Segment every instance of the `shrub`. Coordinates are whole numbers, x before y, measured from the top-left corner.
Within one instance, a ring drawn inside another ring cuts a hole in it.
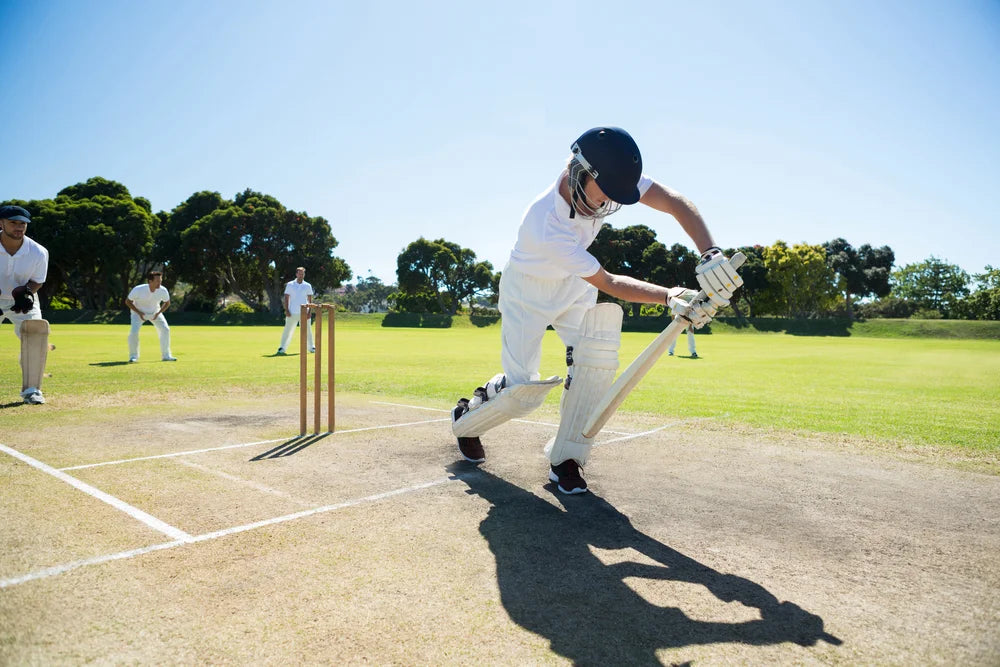
[[[890,318],[899,319],[911,317],[917,309],[917,305],[914,302],[896,297],[887,297],[866,303],[856,304],[855,309],[856,315],[863,318]]]
[[[228,315],[243,314],[253,313],[254,311],[252,308],[241,301],[236,301],[227,305],[221,312]]]

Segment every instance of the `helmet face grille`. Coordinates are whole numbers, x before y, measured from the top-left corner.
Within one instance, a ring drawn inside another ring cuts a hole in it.
[[[592,220],[598,220],[614,213],[621,208],[621,204],[610,199],[599,205],[590,201],[585,192],[586,178],[587,174],[593,177],[593,173],[581,162],[579,154],[574,154],[570,161],[568,169],[569,175],[568,184],[571,195],[571,205],[576,214],[583,219]]]

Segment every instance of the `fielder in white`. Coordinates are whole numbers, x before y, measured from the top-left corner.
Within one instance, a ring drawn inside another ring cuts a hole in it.
[[[688,347],[691,358],[698,358],[695,341],[694,330],[693,325],[689,325],[686,329]],[[673,357],[677,340],[676,338],[668,347],[668,355]]]
[[[595,304],[599,290],[628,302],[665,304],[698,327],[708,323],[718,307],[726,305],[737,275],[715,244],[697,208],[687,199],[643,174],[640,150],[628,132],[616,127],[598,127],[587,131],[571,146],[571,158],[554,183],[528,207],[519,229],[517,241],[501,277],[499,303],[502,319],[502,372],[474,391],[472,400],[461,398],[452,412],[452,430],[463,458],[474,463],[486,460],[480,436],[489,429],[514,418],[523,417],[541,405],[547,393],[563,381],[558,376],[540,379],[541,343],[547,326],[551,324],[567,348],[567,376],[560,406],[561,419],[557,435],[544,446],[551,465],[548,477],[563,493],[572,494],[588,491],[582,472],[594,440],[581,435],[584,425],[613,381],[617,369],[623,310],[617,304]],[[696,274],[710,300],[687,302],[696,292],[682,288],[666,288],[623,275],[609,274],[587,250],[608,215],[637,201],[674,217],[703,255]]]
[[[48,250],[26,235],[31,213],[19,206],[8,205],[0,207],[0,302],[0,324],[7,320],[13,324],[14,332],[20,342],[20,363],[22,370],[22,384],[21,397],[24,403],[34,404],[46,403],[41,388],[48,348],[48,322],[42,319],[41,309],[35,295],[47,278]]]
[[[170,328],[163,314],[168,309],[170,302],[168,290],[162,284],[162,272],[152,271],[147,274],[147,283],[134,286],[124,301],[131,312],[131,328],[128,336],[129,354],[129,363],[136,363],[139,358],[139,335],[142,325],[146,322],[151,322],[158,330],[162,361],[176,361],[171,352],[170,337]]]
[[[285,324],[279,348],[276,354],[284,356],[291,341],[294,330],[300,324],[301,306],[305,304],[311,304],[314,292],[311,284],[303,280],[306,272],[305,267],[296,267],[296,278],[286,284],[283,296],[283,302],[285,318]],[[309,322],[304,324],[307,328],[308,350],[311,354],[315,351],[313,332]]]

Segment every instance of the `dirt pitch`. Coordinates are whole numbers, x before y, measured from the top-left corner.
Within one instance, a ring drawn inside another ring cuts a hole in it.
[[[48,429],[20,432],[14,406],[1,411],[0,465],[0,664],[158,663],[601,664],[1000,664],[1000,476],[996,459],[963,460],[940,452],[871,447],[834,439],[736,431],[711,420],[619,416],[608,427],[585,472],[594,493],[565,498],[546,482],[541,446],[554,432],[552,410],[499,428],[484,438],[489,460],[479,467],[457,462],[444,406],[376,396],[343,396],[338,403],[338,434],[297,440],[297,404],[240,397],[207,405],[193,399],[122,410],[65,405]]]

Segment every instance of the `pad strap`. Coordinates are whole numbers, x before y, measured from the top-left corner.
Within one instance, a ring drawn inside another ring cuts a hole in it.
[[[496,397],[481,403],[478,407],[472,409],[452,424],[453,434],[457,437],[477,437],[489,430],[509,420],[526,416],[542,405],[548,393],[563,381],[560,377],[554,376],[544,380],[505,387]]]

